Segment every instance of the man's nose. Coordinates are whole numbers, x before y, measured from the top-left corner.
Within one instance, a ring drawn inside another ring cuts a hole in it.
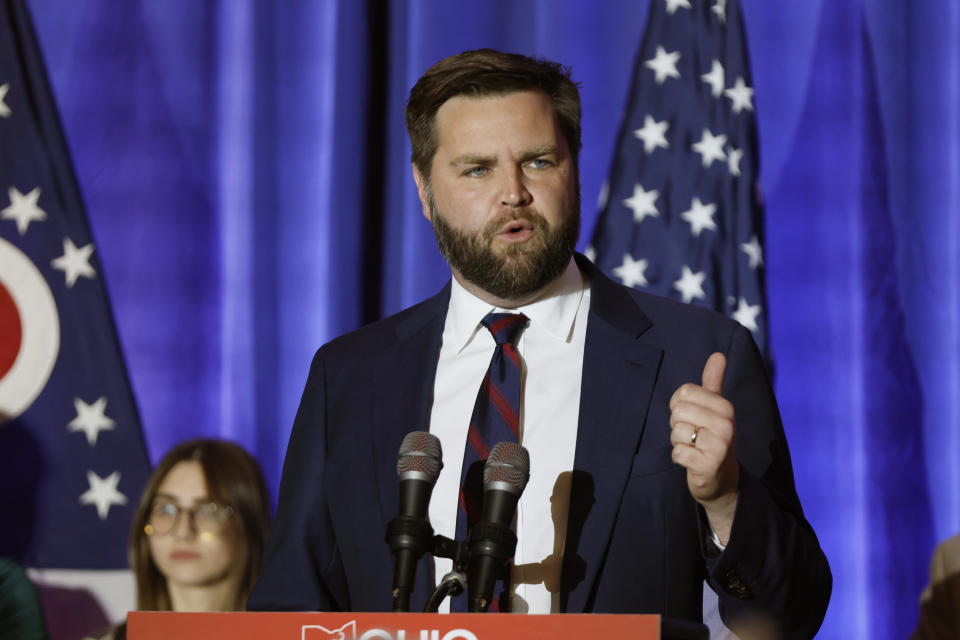
[[[525,184],[525,177],[521,167],[514,167],[501,172],[501,204],[512,208],[526,206],[531,202],[532,197]]]

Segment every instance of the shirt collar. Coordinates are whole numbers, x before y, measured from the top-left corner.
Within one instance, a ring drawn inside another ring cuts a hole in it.
[[[552,336],[559,341],[567,342],[571,339],[574,322],[587,285],[573,258],[559,278],[554,280],[538,298],[529,304],[513,309],[497,308],[475,296],[462,287],[456,278],[452,278],[450,300],[447,318],[449,337],[458,352],[468,345],[479,330],[484,329],[480,323],[484,316],[493,311],[525,314],[530,320],[530,324]]]

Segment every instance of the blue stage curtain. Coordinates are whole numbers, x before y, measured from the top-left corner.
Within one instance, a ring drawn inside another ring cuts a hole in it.
[[[175,0],[29,0],[104,269],[152,460],[187,436],[210,435],[235,439],[257,454],[274,489],[311,355],[321,343],[436,292],[448,275],[415,195],[402,112],[407,90],[430,63],[465,49],[486,46],[545,56],[568,64],[583,87],[584,118],[582,246],[591,233],[650,0],[529,0],[469,4],[432,1]],[[755,83],[767,221],[766,263],[775,384],[791,448],[799,494],[834,570],[834,592],[821,638],[903,638],[912,629],[934,542],[960,530],[960,175],[960,7],[952,0],[806,0],[802,3],[742,0]]]

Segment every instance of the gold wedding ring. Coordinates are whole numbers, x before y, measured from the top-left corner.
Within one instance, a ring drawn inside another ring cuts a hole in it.
[[[697,426],[692,433],[690,439],[690,445],[695,447],[698,437],[699,432],[703,427]]]

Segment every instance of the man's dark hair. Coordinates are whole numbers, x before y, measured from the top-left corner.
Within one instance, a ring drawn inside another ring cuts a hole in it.
[[[581,110],[578,86],[570,79],[570,69],[555,62],[487,49],[481,49],[464,52],[441,60],[424,73],[411,90],[405,112],[406,124],[412,147],[412,162],[429,181],[432,160],[438,145],[435,127],[436,113],[445,102],[457,96],[480,98],[490,96],[501,96],[523,91],[540,90],[548,96],[556,113],[560,130],[566,141],[576,168],[581,144]]]

